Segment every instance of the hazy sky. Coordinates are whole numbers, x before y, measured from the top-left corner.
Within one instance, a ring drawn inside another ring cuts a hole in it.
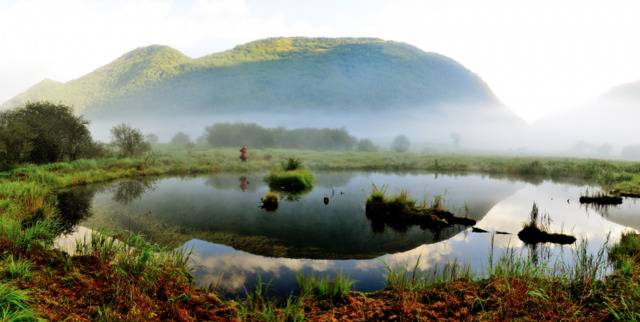
[[[136,47],[152,44],[166,44],[194,57],[230,48],[237,44],[261,38],[279,36],[367,36],[407,42],[427,51],[434,51],[454,58],[482,77],[502,101],[528,120],[582,104],[615,85],[640,79],[640,18],[640,1],[558,1],[470,0],[466,1],[338,0],[305,1],[297,0],[260,1],[256,0],[103,0],[0,0],[0,101],[4,101],[44,78],[66,81],[80,76]]]

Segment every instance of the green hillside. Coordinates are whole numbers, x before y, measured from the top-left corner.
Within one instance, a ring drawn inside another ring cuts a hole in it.
[[[91,115],[121,117],[152,112],[169,115],[176,113],[200,115],[200,113],[223,112],[332,110],[367,111],[397,111],[404,108],[420,108],[445,104],[465,104],[502,106],[481,79],[458,63],[441,55],[426,52],[407,44],[368,38],[272,38],[240,45],[230,50],[193,59],[170,47],[156,45],[136,49],[84,76],[66,83],[43,81],[3,105],[10,107],[32,100],[46,99],[72,105],[77,111]]]

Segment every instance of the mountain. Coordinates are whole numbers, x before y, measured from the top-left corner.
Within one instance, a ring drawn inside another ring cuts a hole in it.
[[[240,109],[261,109],[265,107],[280,109],[326,108],[352,108],[377,109],[403,105],[417,106],[426,104],[453,103],[500,104],[483,81],[461,65],[446,57],[432,53],[426,53],[407,44],[366,38],[313,39],[307,38],[274,38],[247,43],[227,51],[193,59],[170,47],[156,45],[133,50],[114,61],[80,78],[64,83],[45,80],[9,101],[8,106],[19,105],[29,100],[49,99],[70,104],[82,112],[113,109],[172,110],[198,109],[217,111],[236,111]]]
[[[544,146],[549,147],[566,155],[583,157],[616,158],[620,157],[622,151],[626,146],[635,145],[640,145],[640,139],[637,135],[637,121],[640,117],[640,80],[614,87],[586,104],[556,115],[552,115],[538,121],[532,127],[536,132],[529,136],[539,140],[531,145],[539,145],[544,142]]]
[[[270,119],[260,123],[273,125],[320,126],[312,115],[330,115],[329,125],[350,126],[348,121],[335,123],[343,114],[356,115],[378,114],[383,119],[394,116],[400,120],[445,113],[450,110],[465,113],[472,110],[481,115],[510,122],[518,119],[495,96],[482,79],[455,61],[439,54],[425,52],[408,44],[371,38],[271,38],[240,45],[230,50],[193,59],[170,47],[155,45],[136,49],[82,77],[63,83],[45,80],[5,103],[5,107],[19,106],[27,101],[45,99],[68,104],[94,121],[116,121],[178,116],[204,122],[234,119],[251,120],[257,113],[261,115],[290,117],[294,114],[307,115],[286,124]]]

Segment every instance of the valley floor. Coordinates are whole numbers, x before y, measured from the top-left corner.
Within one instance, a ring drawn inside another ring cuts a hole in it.
[[[273,150],[251,150],[249,162],[239,162],[237,149],[183,151],[164,149],[140,158],[87,160],[41,165],[26,165],[0,174],[0,320],[17,321],[44,319],[77,321],[96,320],[160,321],[245,320],[267,321],[332,320],[510,320],[514,319],[535,320],[639,320],[640,315],[640,235],[627,233],[618,244],[606,249],[598,256],[590,256],[576,247],[577,268],[560,273],[546,267],[512,257],[501,259],[488,277],[474,277],[455,265],[437,276],[423,276],[412,271],[387,272],[388,285],[385,290],[372,293],[351,292],[349,281],[316,281],[302,278],[304,292],[285,300],[272,300],[258,290],[241,301],[222,300],[212,293],[192,286],[187,267],[188,254],[164,249],[128,232],[103,232],[77,244],[77,253],[71,256],[53,248],[53,240],[62,229],[56,224],[57,207],[54,192],[60,188],[126,177],[226,172],[266,171],[276,167],[288,157],[299,157],[310,170],[352,170],[466,172],[478,172],[493,176],[516,176],[531,183],[548,179],[596,184],[609,191],[629,195],[640,195],[640,163],[552,158],[529,158],[348,152],[332,152]],[[611,271],[605,278],[599,278],[609,266]]]

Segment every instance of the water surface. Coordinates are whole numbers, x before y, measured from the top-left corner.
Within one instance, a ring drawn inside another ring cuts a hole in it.
[[[625,199],[623,205],[598,211],[580,206],[578,199],[581,193],[592,188],[580,183],[565,183],[534,179],[495,177],[475,174],[395,173],[367,172],[319,172],[315,189],[302,195],[286,197],[275,212],[268,212],[260,208],[260,198],[270,189],[262,180],[263,174],[245,174],[229,173],[192,177],[175,177],[135,180],[124,180],[102,185],[79,187],[61,193],[59,197],[62,212],[69,220],[69,231],[75,231],[58,240],[60,247],[72,248],[77,236],[97,229],[126,229],[143,234],[149,239],[166,246],[193,250],[193,274],[198,285],[214,287],[228,295],[240,295],[253,287],[258,276],[270,283],[272,292],[284,295],[295,291],[295,276],[297,272],[331,275],[341,272],[356,280],[355,289],[367,291],[384,287],[384,266],[413,265],[418,261],[421,270],[434,269],[454,260],[467,264],[478,274],[486,273],[491,257],[496,259],[508,248],[515,249],[520,256],[532,256],[535,260],[562,261],[571,264],[574,246],[544,245],[524,245],[516,235],[528,219],[532,205],[535,201],[543,213],[549,214],[551,231],[567,233],[589,241],[589,251],[596,252],[610,234],[614,242],[624,230],[640,228],[640,204],[632,199]],[[390,194],[406,190],[417,200],[430,200],[441,195],[447,208],[459,216],[467,216],[478,221],[476,226],[490,233],[473,233],[470,227],[455,225],[439,230],[422,229],[416,226],[401,230],[375,225],[366,218],[364,204],[373,184],[385,187]]]

